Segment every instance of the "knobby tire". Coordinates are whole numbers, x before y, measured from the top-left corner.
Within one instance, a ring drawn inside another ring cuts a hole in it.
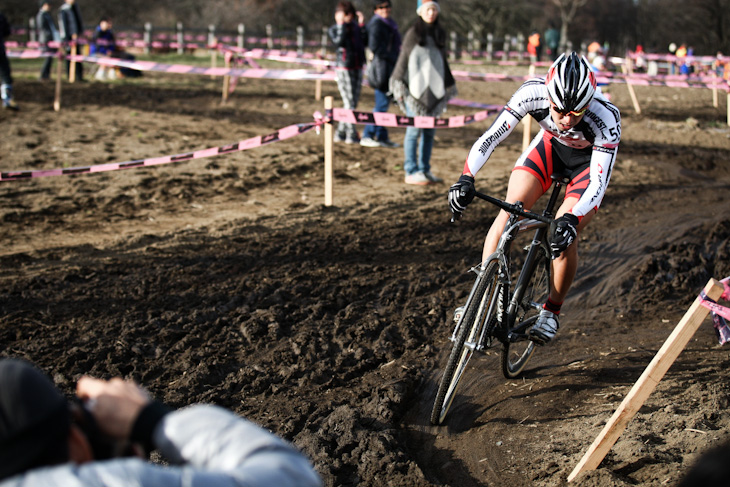
[[[534,265],[526,285],[515,289],[518,306],[513,323],[509,323],[511,331],[524,335],[534,325],[539,315],[541,305],[547,300],[550,288],[550,272],[551,260],[547,250],[542,244],[533,250],[536,252]],[[519,377],[523,372],[525,367],[533,355],[536,346],[534,342],[523,338],[515,342],[504,341],[502,353],[502,369],[504,377],[511,379]]]
[[[475,342],[479,339],[483,325],[492,321],[492,316],[480,317],[483,302],[486,307],[485,312],[489,312],[489,304],[492,300],[493,295],[498,289],[499,269],[498,260],[490,261],[481,276],[477,278],[473,295],[463,313],[458,333],[456,338],[445,369],[440,381],[430,420],[432,424],[437,425],[442,424],[450,408],[456,393],[456,389],[468,362],[475,350],[465,346],[466,341]],[[494,314],[496,306],[490,311]]]

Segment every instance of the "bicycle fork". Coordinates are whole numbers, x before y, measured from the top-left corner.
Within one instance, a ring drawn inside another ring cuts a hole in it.
[[[503,271],[503,266],[500,267],[496,289],[492,289],[492,293],[485,293],[482,297],[473,321],[480,331],[479,337],[471,337],[463,345],[471,350],[482,351],[491,347],[494,327],[499,326],[498,322],[502,322],[504,310],[503,303],[504,297],[508,284],[509,277]],[[463,307],[457,308],[454,315],[455,326],[450,339],[454,343],[460,330],[466,312],[469,308],[473,299],[480,280],[484,277],[486,266],[482,265],[479,271],[474,270],[478,273],[478,278],[476,279],[466,303]],[[489,319],[494,316],[496,319]]]

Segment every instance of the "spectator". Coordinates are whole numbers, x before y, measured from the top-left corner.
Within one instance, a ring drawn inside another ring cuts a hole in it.
[[[40,8],[36,18],[36,25],[38,38],[42,51],[46,56],[41,69],[40,80],[49,80],[53,59],[57,51],[56,47],[49,44],[60,42],[60,35],[53,18],[50,12],[51,8],[51,0],[40,0]]]
[[[4,14],[0,11],[0,93],[2,100],[2,105],[4,109],[18,110],[18,107],[14,100],[12,87],[13,81],[11,69],[5,49],[5,38],[9,36],[11,31],[10,26]]]
[[[390,17],[392,5],[390,0],[374,0],[374,14],[367,26],[368,40],[368,46],[373,55],[368,71],[368,81],[375,93],[375,103],[374,112],[387,112],[389,107],[388,88],[388,82],[400,52],[401,38],[396,22]],[[390,141],[387,129],[383,126],[367,125],[363,132],[363,137],[360,142],[364,147],[398,147],[398,143]]]
[[[367,42],[367,33],[362,12],[356,11],[352,3],[348,0],[343,0],[338,3],[335,10],[335,24],[329,28],[328,33],[336,49],[336,76],[338,88],[343,101],[344,109],[356,110],[361,91],[363,70],[365,63],[365,46]],[[359,143],[360,139],[353,123],[340,121],[334,139],[338,142],[344,141],[349,144]]]
[[[638,44],[634,53],[634,70],[637,72],[646,72],[647,68],[645,53],[643,49],[643,45]]]
[[[446,40],[446,33],[439,23],[440,5],[436,0],[418,0],[417,7],[418,18],[404,36],[403,46],[390,81],[391,91],[400,108],[410,117],[417,116],[438,117],[445,111],[448,102],[457,92],[454,79],[450,70],[445,52]],[[405,184],[425,185],[443,182],[431,172],[430,161],[436,128],[407,127],[404,140],[405,169]]]
[[[531,63],[537,62],[541,60],[541,56],[542,46],[540,33],[536,31],[533,31],[528,38],[528,44],[527,49],[531,59]]]
[[[117,50],[115,36],[112,30],[112,22],[106,17],[102,17],[94,32],[90,49],[91,56],[112,57]],[[110,79],[116,79],[116,70],[114,66],[100,64],[95,75],[95,79],[99,80]]]
[[[71,54],[71,45],[76,45],[77,49],[84,32],[83,24],[79,9],[74,0],[65,0],[64,5],[60,8],[59,15],[59,24],[61,35],[61,40],[67,43],[66,50],[67,54]],[[78,82],[83,80],[83,66],[81,62],[75,62],[75,78]],[[67,76],[70,74],[71,61],[67,60],[66,68]]]
[[[67,401],[46,375],[29,363],[18,359],[0,359],[0,487],[81,485],[86,487],[120,485],[139,487],[150,486],[160,487],[185,485],[226,486],[234,485],[261,486],[320,486],[321,481],[305,457],[284,441],[255,425],[221,408],[210,405],[197,405],[176,411],[150,399],[147,393],[134,382],[116,378],[109,381],[83,377],[77,383],[75,400]],[[155,448],[173,465],[168,467],[145,461],[148,453]]]
[[[557,59],[559,51],[560,37],[560,33],[556,27],[551,22],[551,26],[546,30],[545,35],[545,42],[548,48],[550,55],[551,60],[554,61]]]

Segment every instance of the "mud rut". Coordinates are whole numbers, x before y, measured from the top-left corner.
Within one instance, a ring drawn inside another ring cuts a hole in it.
[[[311,133],[294,144],[277,144],[227,158],[136,171],[0,184],[3,251],[0,257],[0,342],[3,354],[27,357],[50,371],[57,384],[69,393],[81,373],[132,376],[174,407],[205,400],[231,408],[298,444],[312,459],[327,485],[560,485],[709,277],[730,276],[727,155],[730,131],[716,124],[723,111],[709,106],[709,94],[666,89],[646,90],[653,103],[643,117],[632,116],[628,96],[615,89],[616,102],[625,114],[624,141],[604,206],[581,242],[582,265],[566,308],[564,328],[553,345],[538,350],[523,381],[505,381],[499,374],[497,350],[474,360],[445,427],[430,427],[428,418],[440,370],[448,353],[451,310],[465,299],[473,277],[465,271],[478,260],[485,225],[495,212],[485,204],[473,206],[459,226],[447,223],[444,187],[405,188],[398,165],[400,152],[337,146],[337,207],[321,207],[321,140]],[[11,136],[0,142],[2,169],[56,167],[82,158],[82,164],[126,160],[223,144],[299,122],[318,108],[309,85],[243,82],[228,106],[221,107],[214,82],[194,84],[148,77],[135,85],[90,83],[66,91],[62,118],[48,112],[50,87],[20,80],[17,96],[27,96],[22,113],[0,115]],[[702,330],[599,470],[582,478],[584,485],[662,485],[677,478],[699,451],[719,440],[728,424],[727,350],[717,347],[709,325]],[[459,173],[467,147],[484,126],[439,133],[433,163],[446,178]],[[482,182],[501,194],[520,141],[515,134]],[[502,103],[511,88],[461,85],[463,98]]]

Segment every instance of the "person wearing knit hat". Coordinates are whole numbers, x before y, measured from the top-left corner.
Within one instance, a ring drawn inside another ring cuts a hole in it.
[[[322,487],[321,479],[304,456],[289,444],[269,432],[223,408],[200,404],[175,411],[152,399],[146,391],[132,381],[115,378],[107,381],[84,376],[77,382],[76,397],[68,401],[45,374],[28,361],[4,357],[0,362],[0,487],[29,487],[68,486],[100,487],[114,485],[133,487],[169,487],[183,485],[229,486],[244,481],[249,486],[295,485],[305,487]],[[147,461],[146,454],[155,449],[171,464],[167,466]],[[100,448],[102,444],[125,448]]]
[[[420,16],[423,9],[429,7],[435,8],[439,13],[441,12],[439,4],[437,0],[417,0],[417,8],[416,13]]]
[[[445,111],[449,100],[457,94],[454,78],[450,70],[446,54],[446,33],[439,23],[440,8],[438,2],[418,0],[418,17],[413,26],[405,33],[401,52],[390,79],[390,89],[394,99],[406,116],[438,117]],[[443,181],[432,173],[430,162],[436,128],[422,128],[413,126],[406,129],[404,141],[404,166],[406,184],[425,185],[439,183]]]

